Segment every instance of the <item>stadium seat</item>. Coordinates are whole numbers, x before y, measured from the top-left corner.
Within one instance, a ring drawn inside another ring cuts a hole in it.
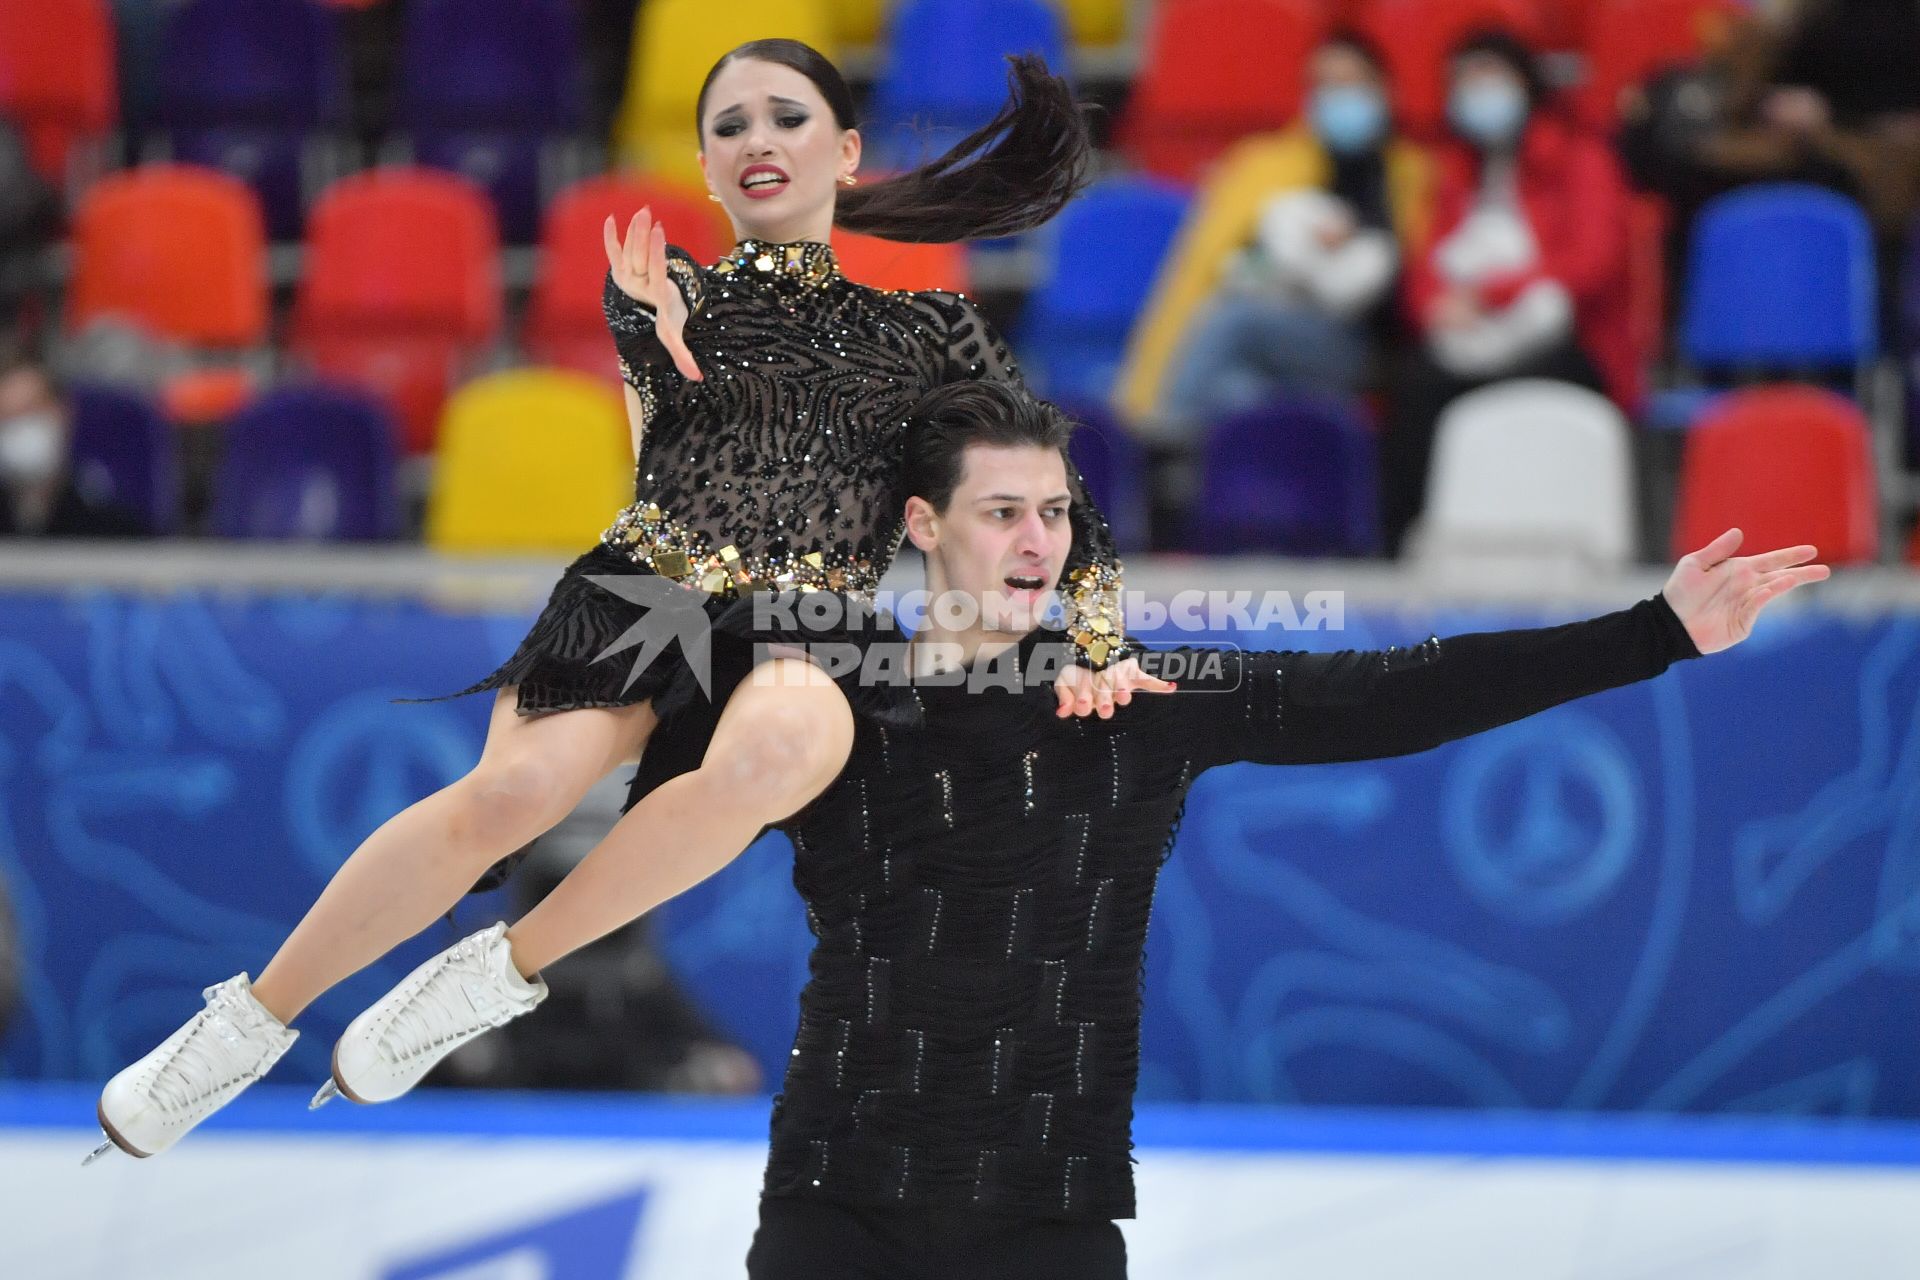
[[[321,171],[347,123],[345,69],[333,15],[306,0],[194,0],[171,13],[164,29],[156,89],[156,122],[166,154],[173,160],[219,168],[247,182],[261,198],[269,234],[280,241],[299,237],[306,195],[304,173]]]
[[[1907,233],[1898,284],[1901,355],[1905,373],[1907,396],[1906,462],[1909,468],[1920,470],[1920,218],[1916,218]]]
[[[802,40],[829,58],[836,56],[835,23],[827,0],[735,0],[720,6],[708,0],[649,0],[636,23],[626,96],[615,129],[615,147],[623,164],[660,176],[704,186],[697,159],[700,143],[694,116],[699,88],[713,63],[732,48],[755,39],[781,37]]]
[[[1084,400],[1106,399],[1132,325],[1185,212],[1189,198],[1185,189],[1153,177],[1122,176],[1102,180],[1077,200],[1046,230],[1048,263],[1023,312],[1017,349],[1029,371],[1051,396]]]
[[[1128,434],[1111,411],[1101,404],[1074,402],[1060,405],[1078,425],[1070,440],[1069,453],[1092,499],[1107,521],[1117,550],[1122,553],[1148,550],[1150,538],[1150,502],[1145,449]]]
[[[1749,7],[1736,0],[1603,0],[1590,6],[1583,35],[1588,74],[1576,97],[1580,114],[1591,126],[1610,132],[1618,122],[1621,93],[1629,87],[1645,82],[1667,69],[1695,64],[1722,44],[1734,23],[1751,13]]]
[[[467,360],[498,336],[502,310],[498,241],[491,208],[482,190],[455,175],[420,169],[381,169],[343,179],[327,191],[309,219],[306,268],[294,312],[292,351],[327,377],[368,386],[385,395],[401,420],[408,451],[429,450],[446,390]]]
[[[504,237],[519,244],[532,240],[538,232],[541,207],[564,166],[584,120],[584,86],[573,5],[566,0],[417,0],[406,9],[394,106],[395,125],[413,163],[460,173],[489,191]]]
[[[1539,15],[1529,0],[1370,0],[1360,8],[1359,26],[1380,48],[1390,68],[1394,89],[1396,116],[1401,126],[1419,137],[1432,138],[1444,131],[1447,60],[1453,48],[1466,37],[1489,28],[1503,29],[1536,46],[1541,33]]]
[[[877,43],[883,32],[889,5],[888,0],[836,0],[831,7],[833,34],[837,44],[845,46],[870,45]]]
[[[1066,70],[1065,36],[1059,14],[1043,0],[901,0],[889,16],[881,69],[864,135],[867,156],[875,163],[903,169],[932,159],[970,132],[987,123],[1007,99],[1007,54],[1038,53],[1058,73]]]
[[[540,263],[528,306],[522,345],[537,363],[613,377],[618,373],[617,355],[603,315],[601,298],[607,264],[602,230],[605,217],[613,215],[623,235],[631,216],[644,205],[665,226],[669,240],[703,263],[713,262],[731,246],[731,232],[714,204],[678,186],[615,176],[586,179],[562,192],[548,207],[541,244]]]
[[[913,290],[944,289],[965,292],[971,287],[966,246],[959,244],[908,244],[845,231],[835,231],[832,242],[843,276],[872,288]]]
[[[1200,494],[1191,509],[1187,539],[1189,549],[1208,554],[1268,553],[1307,556],[1365,556],[1379,550],[1377,451],[1373,431],[1351,403],[1327,397],[1288,395],[1227,417],[1210,428],[1203,446]]]
[[[74,482],[90,499],[114,503],[139,516],[154,535],[173,534],[179,525],[180,481],[173,430],[154,402],[123,388],[99,384],[78,384],[70,388]]]
[[[1630,413],[1637,413],[1644,397],[1647,373],[1662,361],[1667,340],[1667,273],[1666,242],[1672,214],[1660,196],[1636,193],[1630,197],[1627,225],[1626,289],[1629,337],[1637,376],[1633,395],[1621,400]]]
[[[1293,120],[1301,108],[1306,60],[1328,26],[1323,8],[1313,0],[1170,0],[1155,7],[1144,41],[1142,65],[1116,136],[1117,145],[1140,167],[1167,178],[1189,183],[1234,141],[1249,134],[1281,128]]]
[[[445,550],[481,552],[575,553],[594,542],[617,511],[631,499],[633,457],[627,420],[618,393],[609,384],[574,372],[536,369],[497,373],[468,384],[448,403],[425,530],[430,545]]]
[[[74,332],[103,315],[126,318],[165,338],[205,348],[236,349],[262,344],[268,332],[269,302],[264,229],[257,196],[239,180],[219,171],[193,166],[152,165],[108,176],[89,190],[74,219],[75,262],[67,300],[67,327]]]
[[[1066,22],[1070,41],[1074,47],[1106,47],[1122,44],[1128,33],[1130,5],[1127,0],[1057,0]]]
[[[402,532],[395,472],[397,441],[392,419],[378,403],[359,393],[321,386],[290,386],[262,396],[232,418],[226,427],[220,464],[213,481],[212,531],[224,537],[337,541],[387,539]]]
[[[1908,563],[1916,567],[1920,567],[1920,524],[1916,524],[1909,542],[1907,553]]]
[[[1408,556],[1421,562],[1497,560],[1528,563],[1547,560],[1601,570],[1621,570],[1633,561],[1637,541],[1631,430],[1621,411],[1602,395],[1576,385],[1542,379],[1519,379],[1490,386],[1462,397],[1449,406],[1438,423],[1424,515],[1408,538]]]
[[[1732,526],[1744,530],[1744,549],[1756,551],[1806,543],[1817,546],[1820,560],[1833,565],[1871,563],[1878,549],[1875,479],[1868,423],[1857,407],[1842,396],[1813,386],[1779,386],[1740,390],[1721,398],[1688,436],[1679,482],[1672,546],[1675,556],[1696,550]]]
[[[1867,219],[1857,203],[1826,189],[1794,184],[1764,184],[1727,193],[1704,206],[1693,225],[1684,309],[1678,338],[1683,358],[1697,368],[1716,370],[1846,368],[1871,360],[1878,351],[1874,245]]]
[[[57,190],[67,188],[77,147],[101,144],[117,125],[117,92],[112,15],[106,0],[14,0],[0,4],[0,110],[22,131],[35,170]]]

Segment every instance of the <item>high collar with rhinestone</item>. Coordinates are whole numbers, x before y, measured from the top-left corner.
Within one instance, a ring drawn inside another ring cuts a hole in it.
[[[819,284],[840,276],[838,263],[830,244],[818,241],[801,241],[789,243],[776,243],[747,239],[739,242],[729,254],[716,263],[714,270],[723,275],[737,272],[776,275],[795,278],[807,284]]]

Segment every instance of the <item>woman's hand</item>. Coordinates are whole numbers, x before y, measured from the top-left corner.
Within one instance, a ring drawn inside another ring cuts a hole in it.
[[[667,267],[666,242],[663,226],[652,221],[649,208],[643,207],[632,219],[623,242],[617,233],[615,219],[609,216],[603,226],[603,238],[614,282],[626,295],[654,310],[655,333],[682,375],[691,381],[703,381],[703,375],[683,336],[689,313],[683,296]]]
[[[1077,665],[1065,667],[1056,680],[1055,689],[1058,702],[1057,717],[1064,718],[1070,715],[1086,715],[1096,710],[1101,719],[1111,719],[1115,705],[1128,705],[1134,691],[1165,693],[1175,691],[1177,684],[1147,675],[1140,667],[1137,659],[1129,658],[1096,672]]]
[[[1744,535],[1736,528],[1727,531],[1700,550],[1682,557],[1662,590],[1666,600],[1686,627],[1698,651],[1703,655],[1724,650],[1747,638],[1761,610],[1773,600],[1803,584],[1822,580],[1831,575],[1828,565],[1808,562],[1818,553],[1813,545],[1801,545],[1746,557],[1732,557]]]

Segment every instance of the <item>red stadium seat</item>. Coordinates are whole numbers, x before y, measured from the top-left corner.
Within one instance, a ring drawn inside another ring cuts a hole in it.
[[[1732,526],[1744,530],[1743,548],[1751,552],[1810,542],[1828,564],[1870,563],[1877,554],[1876,494],[1869,425],[1857,406],[1839,395],[1814,387],[1778,386],[1736,391],[1715,404],[1687,438],[1672,539],[1675,556],[1696,550]]]
[[[1908,563],[1920,569],[1920,523],[1916,523],[1907,551]]]
[[[292,349],[319,372],[364,384],[387,398],[402,421],[409,451],[430,450],[442,401],[467,359],[498,336],[502,312],[498,235],[490,202],[479,187],[456,175],[423,169],[387,168],[349,177],[329,188],[310,217],[305,270],[295,311]]]
[[[1641,376],[1661,359],[1666,339],[1667,282],[1666,277],[1666,240],[1672,215],[1665,200],[1658,196],[1636,193],[1629,198],[1627,230],[1626,290],[1629,338],[1637,372]]]
[[[1436,136],[1445,122],[1446,62],[1453,48],[1469,35],[1491,28],[1505,29],[1537,48],[1541,35],[1540,15],[1530,0],[1368,0],[1359,13],[1359,26],[1380,47],[1390,69],[1395,88],[1396,116],[1402,127],[1421,137]]]
[[[1285,126],[1300,112],[1306,61],[1328,26],[1328,11],[1315,0],[1168,0],[1156,6],[1145,40],[1143,63],[1118,132],[1118,144],[1138,165],[1157,175],[1191,182],[1206,165],[1240,137]]]
[[[270,315],[264,227],[257,197],[243,182],[219,171],[191,166],[154,165],[112,175],[90,189],[74,219],[75,267],[68,294],[67,326],[74,331],[107,314],[126,317],[164,337],[204,347],[239,349],[265,341]]]
[[[646,205],[666,228],[668,240],[704,263],[713,262],[731,246],[731,232],[718,206],[678,186],[624,176],[606,176],[583,180],[557,195],[546,211],[541,243],[540,265],[530,298],[522,345],[536,362],[612,377],[617,375],[617,356],[602,313],[601,296],[607,266],[602,229],[606,216],[613,215],[623,235],[632,214]]]
[[[67,185],[69,156],[77,142],[103,139],[115,126],[117,115],[115,55],[112,17],[107,0],[11,0],[0,4],[0,110],[22,130],[34,168],[57,189]]]
[[[1611,130],[1617,120],[1622,92],[1670,67],[1693,64],[1722,45],[1733,25],[1749,13],[1740,0],[1605,0],[1593,7],[1585,34],[1589,73],[1577,99],[1581,116],[1594,127]]]
[[[959,244],[910,244],[880,239],[872,236],[841,231],[835,233],[833,243],[841,271],[849,280],[878,289],[899,289],[912,290],[945,289],[965,292],[970,288],[970,274],[965,247]]]

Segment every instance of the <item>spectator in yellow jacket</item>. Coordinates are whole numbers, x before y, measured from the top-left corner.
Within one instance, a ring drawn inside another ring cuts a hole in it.
[[[1131,341],[1115,404],[1130,421],[1154,434],[1190,435],[1207,422],[1286,387],[1349,392],[1364,382],[1375,337],[1390,311],[1402,244],[1420,242],[1429,168],[1418,147],[1392,137],[1389,85],[1379,53],[1361,37],[1341,31],[1323,42],[1311,58],[1305,120],[1292,130],[1247,139],[1229,151],[1203,187],[1158,277]]]

